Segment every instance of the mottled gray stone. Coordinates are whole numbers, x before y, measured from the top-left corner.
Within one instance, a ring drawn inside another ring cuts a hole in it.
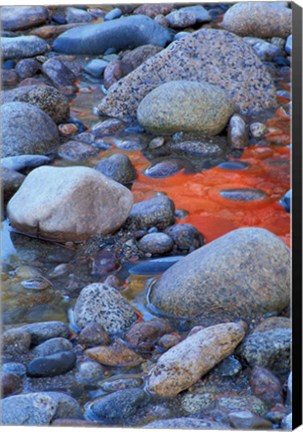
[[[266,420],[261,417],[256,415],[249,411],[234,411],[236,412],[231,412],[228,416],[232,426],[236,429],[252,430],[259,429],[272,429],[272,423]]]
[[[13,30],[11,31],[23,30],[43,24],[49,17],[48,10],[45,6],[19,6],[12,7],[1,7],[1,22],[3,30]]]
[[[75,74],[60,60],[55,58],[51,58],[42,64],[42,70],[44,74],[62,94],[71,94],[77,91],[78,87],[74,84],[77,78]]]
[[[109,64],[107,61],[100,59],[93,59],[85,65],[84,70],[86,72],[92,76],[98,78],[99,78],[102,76],[105,69],[108,65]]]
[[[257,42],[253,47],[254,50],[260,59],[264,61],[270,61],[276,56],[281,54],[281,52],[280,48],[273,44],[265,41],[261,41],[263,42]]]
[[[79,23],[90,22],[93,20],[93,16],[89,13],[86,11],[79,8],[73,7],[67,7],[66,10],[66,21],[69,23]]]
[[[186,250],[197,249],[203,245],[205,240],[203,236],[193,225],[189,224],[176,224],[169,227],[164,232],[169,235],[173,240],[176,246],[181,250]]]
[[[198,317],[202,319],[207,318],[213,322],[217,322],[224,317],[230,319],[237,319],[239,316],[250,321],[254,315],[258,316],[270,311],[281,311],[288,305],[290,293],[290,250],[277,236],[266,230],[258,228],[241,228],[224,235],[185,257],[168,269],[160,278],[152,288],[149,294],[149,299],[151,303],[163,312],[181,317]]]
[[[253,2],[244,2],[238,3],[229,8],[227,12],[225,13],[222,25],[225,29],[241,36],[253,36],[262,38],[281,37],[286,37],[291,33],[292,19],[292,11],[279,2]]]
[[[17,355],[24,354],[28,353],[31,343],[32,342],[30,333],[26,329],[21,327],[22,328],[17,328],[6,330],[2,335],[2,346],[4,354],[10,354]]]
[[[20,36],[11,38],[5,37],[1,38],[2,49],[2,53],[3,59],[21,59],[29,57],[33,57],[44,53],[49,50],[49,45],[42,39],[36,36]]]
[[[148,200],[139,202],[134,204],[130,213],[128,220],[128,222],[135,225],[138,229],[141,228],[156,227],[160,229],[163,229],[173,224],[174,222],[174,213],[175,209],[173,201],[164,195],[158,195]]]
[[[67,339],[60,337],[56,338],[54,338],[50,339],[35,347],[32,352],[36,355],[34,356],[41,357],[46,356],[60,352],[67,351],[71,350],[73,346],[71,342]]]
[[[276,105],[275,88],[272,78],[261,61],[250,46],[238,36],[222,30],[203,29],[172,43],[165,49],[146,61],[132,72],[110,87],[109,91],[98,107],[100,113],[127,121],[135,121],[137,108],[142,99],[151,91],[160,85],[173,80],[186,80],[211,83],[220,86],[226,90],[235,106],[242,114],[261,110]]]
[[[38,71],[40,68],[40,63],[35,59],[21,59],[17,64],[15,68],[15,70],[21,79],[23,79],[31,77],[35,75]]]
[[[135,168],[132,164],[128,156],[123,154],[116,154],[109,157],[110,158],[103,159],[96,165],[95,169],[100,172],[104,175],[124,185],[132,182],[136,177],[136,172]]]
[[[68,338],[70,334],[69,327],[65,323],[58,321],[50,321],[46,322],[41,322],[29,324],[21,327],[31,335],[32,343],[37,345],[47,340],[52,338],[61,337]]]
[[[55,51],[62,52],[69,54],[103,54],[108,48],[113,48],[117,51],[138,47],[139,45],[151,44],[163,46],[172,39],[172,35],[168,30],[161,26],[151,19],[145,16],[137,15],[113,20],[98,24],[83,26],[84,27],[69,30],[60,35],[53,43],[53,48]]]
[[[248,131],[247,126],[243,117],[238,114],[234,114],[230,119],[228,129],[228,142],[231,147],[236,148],[241,148],[239,149],[246,147],[248,144]]]
[[[49,157],[41,155],[20,155],[16,156],[12,156],[6,157],[1,159],[1,166],[5,169],[17,171],[21,171],[23,170],[30,169],[38,167],[42,165],[48,164],[52,161]]]
[[[142,127],[154,133],[174,133],[179,131],[190,132],[199,132],[206,135],[217,135],[222,131],[230,117],[234,111],[233,105],[229,99],[228,93],[220,87],[206,83],[182,80],[178,81],[171,81],[161,85],[153,90],[145,96],[138,106],[137,115],[138,120]]]
[[[172,249],[173,245],[173,240],[167,234],[163,233],[153,233],[145,235],[141,238],[138,244],[139,248],[143,251],[147,253],[156,254],[163,254],[168,252]]]
[[[102,325],[109,334],[113,334],[120,333],[126,330],[130,325],[136,321],[137,317],[132,307],[124,297],[114,288],[101,283],[94,283],[83,288],[76,302],[74,310],[74,320],[76,325],[81,328],[92,322],[96,322]]]
[[[37,107],[25,102],[12,102],[1,105],[2,129],[3,138],[2,145],[3,156],[13,156],[23,154],[50,154],[55,152],[59,143],[59,137],[56,125],[48,115]]]

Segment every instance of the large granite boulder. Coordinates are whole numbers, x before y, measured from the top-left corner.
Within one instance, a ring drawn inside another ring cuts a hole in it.
[[[248,113],[268,108],[276,104],[274,83],[269,73],[251,47],[239,37],[223,30],[203,29],[170,44],[167,48],[146,61],[132,72],[110,87],[107,95],[102,100],[98,107],[99,113],[135,123],[137,109],[140,102],[150,91],[162,84],[174,80],[186,80],[202,82],[219,85],[226,90],[236,109],[243,113]]]
[[[148,17],[141,15],[125,17],[102,23],[89,25],[69,30],[60,35],[53,43],[53,48],[55,51],[62,52],[69,54],[91,54],[93,55],[102,54],[109,48],[114,48],[117,52],[127,49],[135,48],[141,45],[150,44],[157,45],[162,47],[172,40],[172,33]]]
[[[22,232],[39,237],[62,241],[82,241],[93,235],[111,233],[120,228],[127,218],[132,206],[133,201],[132,194],[128,189],[91,168],[85,167],[51,167],[43,166],[32,171],[26,178],[21,187],[8,203],[8,216],[13,226]]]
[[[213,323],[225,319],[236,319],[240,317],[249,321],[254,317],[273,311],[279,312],[289,304],[290,294],[290,251],[283,241],[269,231],[258,228],[241,228],[227,234],[191,253],[168,269],[152,287],[149,293],[149,301],[161,312],[179,317],[193,318]]]

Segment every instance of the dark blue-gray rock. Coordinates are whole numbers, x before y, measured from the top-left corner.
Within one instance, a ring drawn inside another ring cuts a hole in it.
[[[96,165],[95,169],[102,173],[104,175],[124,185],[131,183],[136,177],[136,172],[135,168],[127,155],[122,154],[118,153],[120,154],[115,154],[109,157],[110,158],[103,159]]]
[[[160,85],[173,80],[185,80],[201,82],[207,82],[225,89],[236,108],[241,114],[259,111],[276,105],[275,86],[269,73],[251,47],[239,37],[226,31],[211,29],[202,29],[172,43],[168,47],[144,62],[144,63],[119,81],[111,86],[107,94],[102,100],[98,107],[99,113],[127,121],[135,122],[138,105],[147,94]]]
[[[196,23],[202,23],[206,22],[211,21],[211,18],[208,12],[203,6],[197,5],[195,6],[189,6],[179,9],[179,11],[189,11],[194,14],[196,19]]]
[[[23,30],[40,25],[47,21],[49,17],[48,9],[44,6],[18,6],[14,7],[1,7],[1,22],[3,30],[9,30],[14,31]]]
[[[67,6],[65,15],[66,17],[66,21],[69,23],[79,23],[90,22],[93,20],[93,16],[91,14],[84,10],[79,8],[73,7],[68,7]]]
[[[237,189],[224,189],[220,191],[220,195],[225,198],[230,200],[247,202],[261,200],[265,199],[268,195],[266,193],[260,190],[256,189],[243,188],[243,189],[239,188]]]
[[[263,430],[272,429],[272,423],[259,416],[256,415],[249,411],[234,411],[227,416],[233,428],[237,429],[246,430],[265,429]]]
[[[233,148],[238,148],[240,149],[246,147],[248,144],[248,131],[247,126],[243,117],[238,114],[234,114],[230,119],[228,127],[228,144]]]
[[[249,164],[245,162],[231,161],[226,161],[228,162],[223,162],[217,166],[220,168],[226,170],[243,170],[248,168]]]
[[[2,372],[4,373],[13,374],[18,376],[23,377],[26,375],[26,367],[21,363],[13,362],[9,362],[2,365]]]
[[[19,81],[19,77],[15,70],[11,70],[2,70],[1,73],[1,80],[3,87],[3,88],[12,87],[17,85]]]
[[[234,111],[233,105],[227,92],[218,86],[206,83],[183,80],[171,81],[161,85],[153,90],[145,96],[138,106],[137,117],[140,125],[146,129],[154,133],[173,133],[181,131],[188,132],[197,132],[207,135],[217,135],[222,131],[230,117]]]
[[[37,345],[49,339],[58,337],[62,337],[67,338],[70,336],[70,332],[69,328],[65,323],[58,321],[50,321],[46,322],[34,323],[26,325],[21,328],[28,332],[31,336],[32,344]]]
[[[55,153],[59,144],[59,137],[57,127],[51,118],[44,112],[37,107],[25,102],[12,102],[1,105],[2,127],[3,138],[2,145],[3,157],[27,154],[42,154],[46,155]]]
[[[71,350],[73,346],[71,342],[67,339],[60,337],[57,338],[53,338],[46,341],[41,344],[37,345],[33,350],[33,355],[34,353],[36,357],[42,357],[46,356],[65,351],[69,351]]]
[[[84,70],[86,72],[92,76],[98,78],[99,78],[102,76],[105,69],[108,65],[109,64],[107,61],[100,59],[93,59],[85,65]]]
[[[148,200],[139,202],[134,204],[128,218],[128,222],[136,226],[137,229],[143,228],[156,227],[160,229],[163,229],[173,224],[175,219],[174,216],[175,207],[173,201],[163,194],[160,194]]]
[[[1,159],[1,166],[6,169],[17,171],[21,171],[38,167],[43,165],[50,164],[51,160],[49,157],[40,155],[20,155],[16,156],[12,156],[6,157]]]
[[[166,270],[182,258],[182,256],[173,256],[171,257],[159,258],[141,262],[141,263],[137,264],[133,267],[129,269],[129,273],[131,274],[138,275],[155,275],[163,273]]]
[[[94,322],[101,324],[110,335],[123,332],[138,319],[134,310],[128,301],[113,287],[100,283],[94,283],[83,288],[76,302],[73,315],[75,323],[81,330],[88,324]]]
[[[40,68],[40,63],[35,59],[23,59],[18,62],[15,68],[15,70],[21,79],[23,79],[31,77],[35,75],[38,71]]]
[[[258,56],[262,61],[270,61],[275,57],[281,54],[281,52],[280,48],[273,44],[265,41],[261,41],[263,42],[258,42],[252,46],[254,50]]]
[[[78,370],[76,373],[76,377],[77,381],[81,384],[85,384],[94,383],[98,380],[102,379],[104,370],[102,366],[98,362],[94,361],[85,361],[79,365]]]
[[[251,334],[247,336],[239,348],[239,353],[251,367],[254,366],[260,366],[278,372],[286,371],[290,369],[290,361],[292,338],[292,330],[290,326],[290,321],[288,318],[274,317],[266,320],[258,326],[255,329]]]
[[[152,233],[146,235],[138,242],[138,246],[142,251],[146,253],[157,254],[164,254],[168,252],[172,249],[173,245],[173,241],[171,237],[164,233]]]
[[[53,49],[59,52],[63,52],[67,54],[103,54],[108,48],[113,48],[118,51],[135,48],[141,45],[150,44],[164,46],[171,41],[172,37],[171,32],[158,24],[151,19],[141,15],[137,15],[113,20],[98,24],[90,25],[79,28],[69,30],[58,37],[53,44]]]
[[[97,418],[111,420],[118,419],[123,420],[121,419],[127,418],[135,414],[139,406],[142,405],[147,398],[148,397],[144,390],[140,389],[132,388],[131,389],[121,390],[94,400],[90,405],[90,409]]]
[[[58,155],[65,160],[80,161],[95,157],[99,154],[99,149],[91,145],[79,142],[80,141],[71,140],[61,145],[58,151]]]
[[[70,110],[67,98],[63,95],[54,87],[45,85],[27,85],[29,86],[24,86],[2,92],[3,103],[14,102],[26,102],[39,108],[51,117],[56,124],[60,123],[68,119],[70,115]]]
[[[28,364],[27,368],[27,372],[28,376],[33,377],[51,377],[63,374],[71,370],[75,366],[76,360],[76,355],[71,351],[64,351],[53,354],[41,357],[37,357]]]
[[[186,417],[177,417],[179,418],[174,418],[154,421],[144,426],[145,429],[198,429],[217,430],[226,429],[226,425],[224,425],[218,422],[207,420],[209,419],[202,419]]]
[[[290,55],[292,54],[292,35],[289,35],[286,41],[285,48],[286,53]]]
[[[42,68],[43,73],[61,93],[68,95],[74,93],[78,90],[77,86],[74,84],[77,78],[75,75],[62,61],[55,58],[52,58],[43,63]]]
[[[19,36],[11,38],[5,37],[1,38],[2,48],[2,53],[3,59],[21,59],[29,57],[33,57],[38,55],[43,54],[49,50],[49,45],[42,39],[36,36]]]
[[[91,131],[95,137],[101,137],[115,134],[117,132],[121,131],[125,128],[125,124],[119,120],[117,119],[107,119],[107,120],[100,122],[96,123],[92,128]]]
[[[185,167],[185,163],[183,160],[174,158],[161,158],[153,161],[152,165],[144,170],[144,174],[149,177],[155,178],[159,178],[168,177],[176,174],[181,171]],[[149,147],[153,147],[154,146],[150,144]]]
[[[21,354],[25,354],[29,352],[30,346],[32,341],[30,333],[24,328],[20,327],[21,328],[15,328],[7,330],[2,334],[2,345],[3,353],[6,354],[13,355],[17,356]]]
[[[190,224],[176,224],[169,227],[164,232],[169,235],[173,240],[178,249],[183,250],[192,250],[197,249],[204,245],[205,240],[203,236],[197,229],[197,228]]]
[[[224,377],[229,377],[237,375],[242,369],[242,366],[240,362],[232,355],[223,360],[216,368],[215,370],[218,375]]]
[[[283,206],[288,213],[290,213],[292,200],[292,189],[290,189],[282,198],[280,201],[280,204],[283,205]]]
[[[107,21],[108,21],[119,18],[122,16],[122,12],[120,8],[119,9],[118,7],[113,9],[105,15],[104,20]]]
[[[289,303],[290,252],[288,247],[277,236],[266,230],[258,228],[241,228],[228,233],[184,257],[165,272],[153,286],[149,294],[149,301],[162,312],[185,318],[193,318],[212,323],[225,319],[238,319],[239,315],[243,319],[251,320],[253,316],[259,316],[271,311],[281,312]]]
[[[225,14],[222,25],[225,29],[241,36],[253,36],[263,38],[280,37],[285,38],[291,33],[292,23],[292,12],[285,2],[244,2],[233,5]]]
[[[2,165],[1,174],[2,192],[4,201],[8,201],[15,193],[19,188],[23,182],[25,178],[25,176],[24,175],[6,167],[1,164]]]

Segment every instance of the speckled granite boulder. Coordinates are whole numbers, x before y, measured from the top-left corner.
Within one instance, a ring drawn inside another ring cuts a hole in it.
[[[253,36],[263,38],[279,37],[284,38],[288,36],[291,32],[292,24],[292,10],[285,6],[285,2],[253,2],[241,2],[234,5],[225,13],[222,24],[225,29],[241,36]]]
[[[45,6],[18,6],[14,7],[1,7],[1,22],[3,30],[8,30],[12,31],[23,30],[39,25],[43,24],[49,17],[48,10]]]
[[[161,46],[165,46],[172,38],[171,32],[167,29],[161,26],[151,19],[142,15],[125,17],[102,23],[89,25],[69,30],[60,35],[53,43],[53,49],[59,52],[63,52],[67,54],[102,54],[109,48],[113,48],[118,52],[125,49],[135,48],[141,45],[150,44]]]
[[[205,81],[222,87],[227,91],[236,108],[243,113],[261,110],[272,106],[276,104],[274,84],[270,75],[261,61],[250,46],[239,37],[231,33],[221,30],[203,29],[170,44],[167,48],[146,61],[136,69],[111,87],[107,95],[98,106],[99,113],[129,121],[135,121],[137,108],[142,99],[152,90],[162,84],[174,80]]]
[[[216,322],[221,319],[236,319],[240,317],[250,321],[253,316],[258,316],[270,311],[280,311],[288,305],[290,293],[290,250],[277,236],[266,230],[258,228],[241,228],[227,234],[193,252],[175,264],[164,273],[151,289],[149,299],[154,306],[163,312],[180,317],[207,319]]]
[[[159,86],[146,95],[140,103],[137,112],[137,117],[139,122],[145,129],[155,133],[174,133],[179,131],[190,132],[199,132],[206,135],[216,135],[220,133],[226,125],[228,120],[234,111],[233,105],[230,101],[227,92],[221,88],[207,83],[179,80],[166,83]]]
[[[235,323],[229,323],[212,326],[198,331],[170,349],[160,357],[155,366],[149,373],[147,385],[148,390],[157,395],[163,397],[175,396],[195,383],[204,375],[227,356],[231,354],[244,337],[248,326],[242,321]]]
[[[28,86],[20,87],[10,90],[2,92],[3,103],[12,102],[25,102],[30,104],[36,106],[49,115],[53,119],[55,123],[61,123],[69,118],[70,110],[68,100],[58,90],[53,87],[44,85],[32,85]]]
[[[84,241],[93,235],[111,233],[119,229],[128,217],[133,202],[132,193],[122,185],[104,176],[92,168],[84,167],[53,167],[43,166],[34,170],[28,175],[18,191],[9,201],[7,209],[9,218],[13,226],[20,231],[36,236],[62,241]]]
[[[75,323],[79,328],[83,328],[88,324],[92,322],[96,322],[102,325],[105,330],[110,334],[120,333],[125,330],[136,321],[137,317],[132,307],[124,297],[114,288],[101,283],[94,283],[83,288],[76,302],[74,310],[74,319]]]
[[[21,58],[33,57],[37,55],[42,54],[49,50],[49,45],[42,39],[36,36],[19,36],[17,37],[2,37],[1,40],[2,55],[4,60],[7,59],[17,59]]]
[[[274,317],[263,321],[243,342],[239,348],[239,353],[250,366],[261,366],[277,372],[281,372],[290,369],[290,359],[292,336],[291,323],[288,318]]]

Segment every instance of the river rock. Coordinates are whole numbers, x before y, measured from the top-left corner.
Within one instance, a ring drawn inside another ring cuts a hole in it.
[[[105,69],[108,65],[109,64],[107,61],[100,59],[97,58],[90,61],[85,65],[84,70],[86,72],[92,76],[98,78],[99,78],[102,76]]]
[[[220,412],[227,413],[231,413],[235,411],[250,411],[254,414],[259,416],[263,416],[267,412],[267,408],[265,404],[261,400],[255,396],[248,395],[246,396],[231,396],[219,397],[216,401],[216,407]]]
[[[148,390],[160,396],[166,397],[173,396],[188,388],[196,382],[217,364],[233,352],[245,335],[247,327],[243,320],[235,323],[220,324],[203,329],[195,333],[176,345],[161,356],[156,365],[149,373],[147,385]]]
[[[91,322],[96,322],[102,325],[107,332],[111,335],[125,331],[133,323],[138,319],[132,307],[124,297],[114,288],[101,283],[94,283],[83,288],[76,302],[74,310],[74,320],[76,325],[81,329]]]
[[[198,231],[196,227],[191,224],[175,224],[165,230],[165,233],[169,235],[173,240],[178,249],[186,251],[196,249],[204,245],[205,240],[202,234]]]
[[[127,155],[121,154],[115,154],[107,158],[102,160],[96,165],[95,169],[100,172],[104,175],[124,185],[131,183],[136,177],[136,172],[135,168]]]
[[[226,429],[226,425],[224,425],[218,422],[212,421],[205,419],[185,417],[177,417],[179,418],[174,418],[154,421],[144,426],[144,428],[148,429],[152,428],[159,429],[198,429],[217,430]]]
[[[46,322],[38,322],[26,325],[20,329],[27,331],[31,336],[32,344],[37,345],[47,340],[52,338],[61,337],[68,338],[70,334],[69,327],[65,323],[58,321],[50,321]]]
[[[16,192],[19,188],[23,182],[25,178],[25,176],[11,169],[6,168],[2,164],[1,175],[2,189],[3,197],[4,201],[8,201]]]
[[[142,389],[130,388],[132,389],[121,390],[94,400],[90,405],[90,409],[98,418],[103,419],[111,420],[116,419],[121,419],[121,420],[134,415],[139,407],[147,398],[147,394]]]
[[[93,16],[89,13],[86,11],[79,8],[72,7],[68,7],[67,6],[65,15],[66,17],[66,21],[69,23],[77,23],[90,22],[93,20]]]
[[[138,120],[141,126],[154,133],[174,133],[179,131],[190,132],[199,132],[206,135],[217,135],[222,131],[231,115],[233,114],[234,109],[227,92],[218,86],[206,83],[181,80],[179,81],[171,81],[161,85],[153,90],[145,96],[138,106],[137,115]]]
[[[125,335],[125,339],[129,347],[139,350],[143,351],[151,349],[156,342],[159,337],[173,330],[169,322],[163,319],[159,318],[154,318],[144,322],[144,321],[134,324],[131,328]]]
[[[103,367],[98,362],[92,361],[86,361],[82,363],[80,363],[76,376],[77,381],[82,384],[87,384],[92,383],[97,381],[95,380],[102,378],[103,376]]]
[[[292,413],[289,414],[283,418],[282,423],[281,421],[281,426],[282,430],[292,430],[293,425],[292,418]]]
[[[109,346],[99,346],[89,349],[84,352],[87,356],[103,365],[117,367],[128,367],[135,366],[142,363],[143,359],[139,355],[129,348],[123,343],[118,340],[113,344]]]
[[[66,160],[78,161],[82,161],[90,158],[95,157],[99,154],[99,149],[91,145],[80,142],[75,140],[71,140],[61,145],[58,152],[58,156]]]
[[[26,102],[39,108],[51,117],[56,124],[60,123],[68,119],[70,115],[70,112],[68,100],[58,90],[53,87],[44,85],[28,85],[30,86],[19,87],[15,89],[4,91],[2,95],[4,103],[11,102]]]
[[[165,46],[172,38],[170,31],[161,26],[151,19],[142,15],[124,17],[98,24],[83,26],[84,27],[69,30],[60,35],[53,43],[53,49],[59,52],[63,52],[67,54],[90,54],[95,55],[102,54],[110,48],[114,48],[117,52],[127,49],[137,47],[141,45],[150,44],[161,46]]]
[[[38,71],[40,68],[40,63],[35,59],[21,59],[17,64],[15,68],[15,70],[19,76],[21,80],[34,76]]]
[[[19,155],[17,156],[13,156],[2,158],[0,161],[2,167],[11,170],[25,172],[34,168],[44,165],[50,164],[51,160],[49,157],[40,155]]]
[[[119,8],[115,8],[113,9],[105,15],[104,20],[107,21],[111,21],[109,20],[120,18],[122,14],[122,10]]]
[[[2,341],[3,353],[6,354],[17,355],[24,354],[28,353],[31,343],[31,336],[29,332],[25,329],[21,327],[21,328],[10,329],[5,331],[2,335]]]
[[[44,53],[49,50],[49,45],[42,39],[36,36],[20,36],[16,37],[1,37],[2,49],[2,53],[3,59],[21,59],[29,57],[33,57]]]
[[[284,38],[288,36],[291,32],[292,24],[292,10],[279,2],[242,2],[234,5],[225,13],[222,25],[225,29],[241,36],[251,36],[263,38],[279,37]]]
[[[22,379],[18,376],[14,374],[10,373],[1,373],[0,380],[1,383],[2,397],[6,397],[15,393],[19,393],[22,389]]]
[[[2,145],[3,156],[11,156],[23,154],[49,154],[55,152],[59,143],[59,138],[57,128],[52,119],[44,112],[37,107],[25,102],[12,102],[1,105],[2,127],[3,138]]]
[[[32,352],[38,357],[42,357],[61,352],[66,351],[68,351],[72,349],[72,343],[68,340],[64,338],[60,337],[56,338],[54,338],[50,339],[35,347]]]
[[[19,77],[15,70],[11,69],[10,70],[2,69],[1,72],[1,81],[4,88],[7,87],[15,86],[17,85],[19,81]]]
[[[158,254],[164,254],[168,252],[172,249],[173,245],[173,240],[167,234],[163,233],[151,233],[142,237],[138,243],[138,247],[145,253]]]
[[[246,147],[248,144],[248,130],[245,122],[243,118],[243,117],[238,114],[234,114],[230,119],[228,129],[228,141],[229,145],[233,148],[241,148],[239,149]]]
[[[67,372],[72,369],[75,365],[76,361],[76,355],[71,351],[62,351],[64,352],[59,352],[49,355],[38,357],[31,361],[28,365],[27,370],[27,374],[31,377],[51,377],[63,374]]]
[[[275,56],[281,55],[281,49],[277,46],[271,43],[264,41],[260,42],[257,42],[257,43],[253,45],[253,48],[256,53],[261,60],[266,61],[272,61]]]
[[[289,35],[286,41],[285,48],[286,53],[290,55],[292,54],[292,35]]]
[[[148,4],[143,4],[139,6],[134,10],[134,14],[140,14],[145,15],[151,18],[155,18],[156,16],[160,14],[162,15],[166,15],[173,10],[175,4],[171,3],[162,3],[150,4],[146,3]]]
[[[49,16],[48,9],[44,6],[18,6],[14,7],[1,7],[1,22],[3,30],[7,30],[14,31],[23,30],[40,25],[44,23],[48,20]]]
[[[229,420],[233,428],[237,429],[246,430],[250,430],[261,429],[263,430],[272,429],[272,423],[266,420],[261,417],[256,415],[249,411],[235,411],[228,415]]]
[[[74,398],[69,395],[62,392],[51,391],[47,391],[42,393],[50,397],[51,397],[55,404],[57,404],[57,408],[52,420],[59,418],[63,418],[80,419],[82,418],[82,410],[78,402]]]
[[[78,342],[88,347],[99,345],[108,345],[110,341],[109,335],[107,333],[104,329],[102,325],[101,325],[96,322],[92,322],[88,324],[81,330],[81,331],[79,335]]]
[[[169,26],[175,29],[181,29],[192,26],[196,23],[196,17],[194,13],[190,11],[185,11],[181,9],[179,10],[173,11],[165,17],[166,20]]]
[[[292,333],[289,319],[285,318],[281,324],[280,320],[269,318],[262,323],[263,326],[268,320],[270,323],[270,328],[257,326],[253,332],[248,336],[239,348],[239,353],[246,361],[251,366],[260,366],[278,372],[289,370],[290,366],[290,357],[292,337]],[[284,323],[285,320],[286,326]]]
[[[26,368],[22,363],[14,362],[7,362],[9,363],[4,363],[2,366],[2,372],[8,374],[12,374],[22,378],[23,377],[26,375]]]
[[[116,231],[125,221],[132,206],[132,194],[127,188],[109,179],[90,167],[48,167],[44,166],[33,170],[26,178],[21,187],[9,202],[8,207],[8,216],[13,226],[23,232],[52,239],[71,241],[84,240],[95,234],[106,234]]]
[[[266,230],[258,228],[239,228],[213,241],[183,258],[164,273],[152,288],[149,294],[149,300],[152,304],[163,312],[180,317],[197,317],[215,322],[221,318],[235,319],[240,316],[250,321],[254,315],[261,315],[270,311],[281,311],[289,304],[289,290],[290,254],[289,249],[277,236]]]
[[[173,201],[164,195],[160,194],[148,200],[139,202],[134,204],[130,213],[128,220],[128,222],[136,226],[137,229],[143,228],[156,227],[160,229],[163,229],[173,224],[174,222],[174,213],[175,209]]]
[[[136,121],[136,114],[139,103],[147,94],[160,85],[173,80],[187,80],[201,82],[208,82],[214,85],[218,85],[225,89],[237,109],[242,113],[247,113],[261,110],[276,105],[275,87],[269,73],[251,47],[238,36],[225,31],[212,29],[203,29],[172,43],[168,47],[145,62],[110,88],[106,96],[97,107],[100,113],[127,121]]]
[[[77,78],[73,72],[60,60],[55,58],[52,58],[43,63],[42,67],[42,71],[44,74],[61,93],[68,95],[74,93],[78,90],[77,86],[74,84]]]
[[[252,389],[253,394],[262,400],[268,407],[273,407],[277,404],[283,405],[282,387],[279,379],[268,370],[262,367],[256,366],[251,370],[250,381],[250,385]]]

